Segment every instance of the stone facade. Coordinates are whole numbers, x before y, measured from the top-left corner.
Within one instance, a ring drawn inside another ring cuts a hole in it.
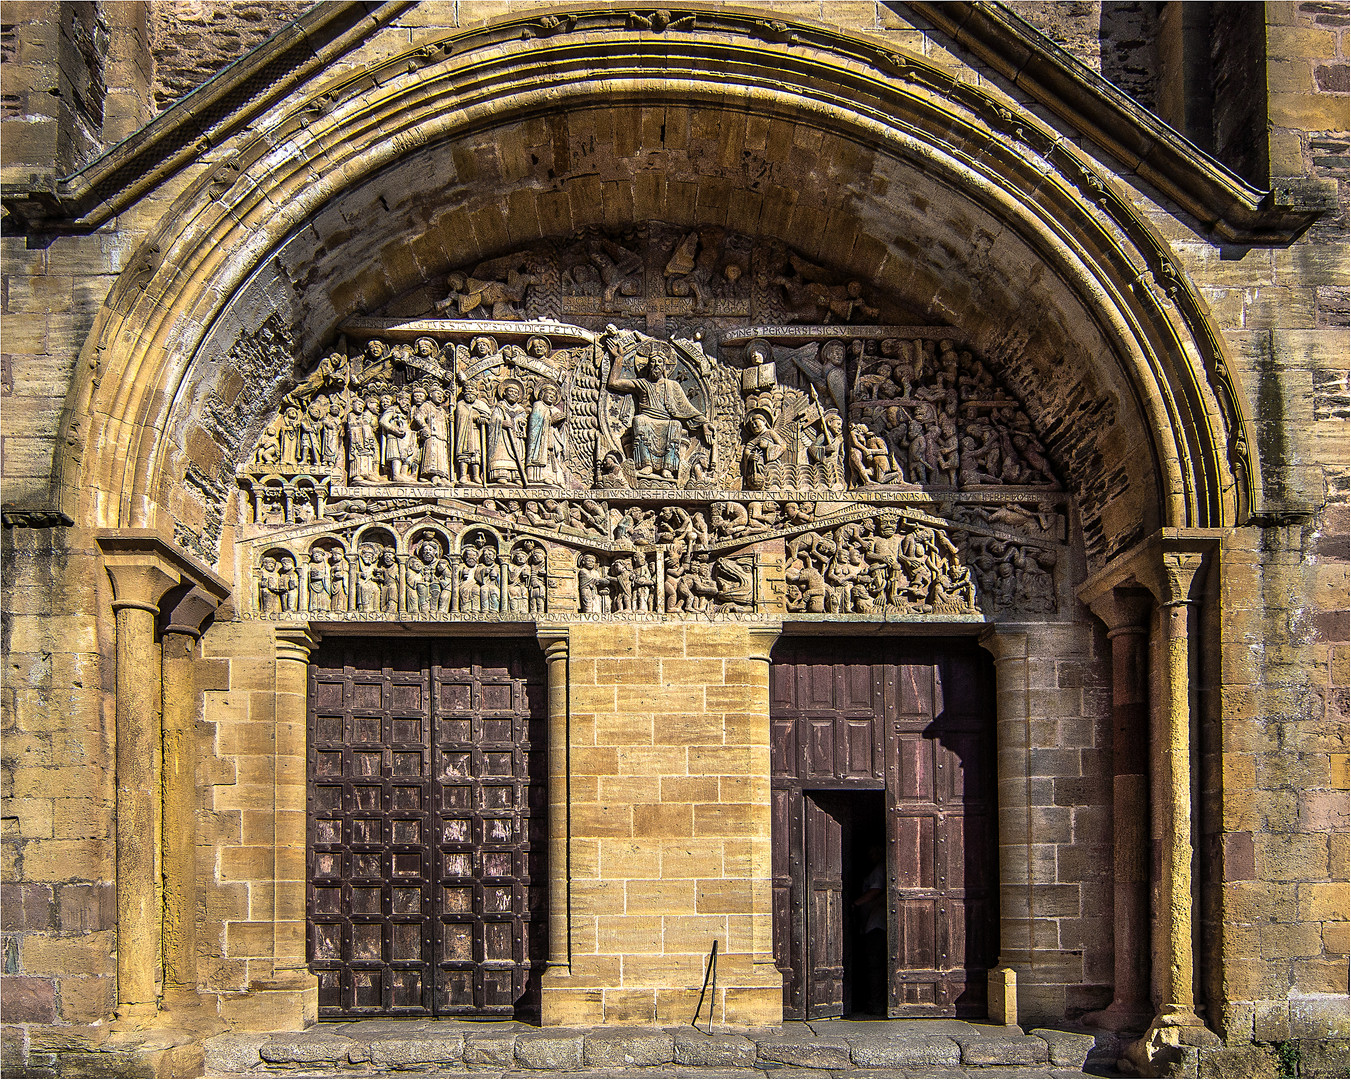
[[[710,941],[721,948],[710,1022],[735,1028],[779,1023],[785,1003],[775,899],[771,680],[776,643],[820,637],[982,648],[994,659],[988,734],[997,849],[997,968],[1013,972],[1023,1024],[1085,1023],[1142,1036],[1130,1055],[1149,1070],[1256,1070],[1301,1053],[1308,1069],[1346,1046],[1348,706],[1347,8],[1333,3],[1268,3],[1202,27],[1183,5],[790,3],[670,9],[526,3],[192,4],[7,3],[3,13],[4,629],[3,1037],[6,1069],[80,1073],[137,1065],[182,1075],[205,1032],[308,1026],[320,1012],[306,884],[315,873],[311,663],[321,640],[533,641],[547,673],[546,951],[538,990],[545,1025],[678,1024],[702,1007]]]

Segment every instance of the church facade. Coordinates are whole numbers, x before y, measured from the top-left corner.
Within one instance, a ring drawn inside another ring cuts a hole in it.
[[[359,1017],[515,1017],[548,1026],[714,1024],[736,1029],[850,1014],[1005,1021],[1117,1031],[1137,1068],[1207,1070],[1335,1061],[1347,1043],[1347,10],[1341,5],[778,4],[670,8],[384,1],[316,5],[14,3],[4,25],[4,1027],[6,1068],[78,1071],[130,1030],[270,1030]]]

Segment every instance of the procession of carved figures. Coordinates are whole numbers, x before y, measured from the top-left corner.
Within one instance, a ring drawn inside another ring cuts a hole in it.
[[[500,258],[450,275],[442,293],[407,302],[411,313],[349,323],[336,347],[286,394],[238,477],[246,495],[259,615],[306,611],[340,616],[530,616],[559,609],[595,617],[740,615],[783,603],[788,611],[820,615],[1046,613],[1056,611],[1057,482],[1040,439],[1021,405],[952,330],[877,323],[884,313],[858,282],[842,281],[784,248],[717,231],[680,233],[655,227],[623,235],[597,234]],[[451,515],[414,538],[399,532],[432,505]],[[770,580],[752,546],[781,544],[781,578]],[[273,530],[323,537],[304,544],[266,544]],[[889,501],[929,508],[924,521],[884,505]],[[364,539],[352,531],[382,516],[391,523]]]

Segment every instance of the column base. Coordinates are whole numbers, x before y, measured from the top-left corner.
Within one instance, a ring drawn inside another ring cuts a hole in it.
[[[221,1018],[236,1031],[302,1031],[317,1022],[318,992],[317,980],[309,976],[256,985],[243,993],[223,993],[219,995]]]
[[[1086,1025],[1113,1032],[1144,1032],[1152,1023],[1154,1016],[1152,1009],[1144,1003],[1124,1003],[1113,1001],[1107,1008],[1087,1014],[1082,1019]]]
[[[1126,1048],[1125,1059],[1143,1075],[1159,1075],[1170,1065],[1180,1063],[1183,1057],[1184,1047],[1193,1049],[1219,1047],[1221,1043],[1219,1037],[1208,1029],[1191,1007],[1172,1003],[1165,1003],[1150,1024],[1144,1036]]]

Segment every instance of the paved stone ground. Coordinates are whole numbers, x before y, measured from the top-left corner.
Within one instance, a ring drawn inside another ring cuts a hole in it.
[[[319,1025],[305,1032],[226,1034],[206,1042],[206,1075],[226,1077],[268,1075],[342,1077],[397,1075],[401,1077],[768,1077],[881,1077],[1072,1078],[1112,1075],[1120,1047],[1110,1035],[972,1024],[960,1021],[816,1021],[748,1032],[707,1034],[693,1028],[638,1028],[542,1029],[511,1022],[381,1020]]]

